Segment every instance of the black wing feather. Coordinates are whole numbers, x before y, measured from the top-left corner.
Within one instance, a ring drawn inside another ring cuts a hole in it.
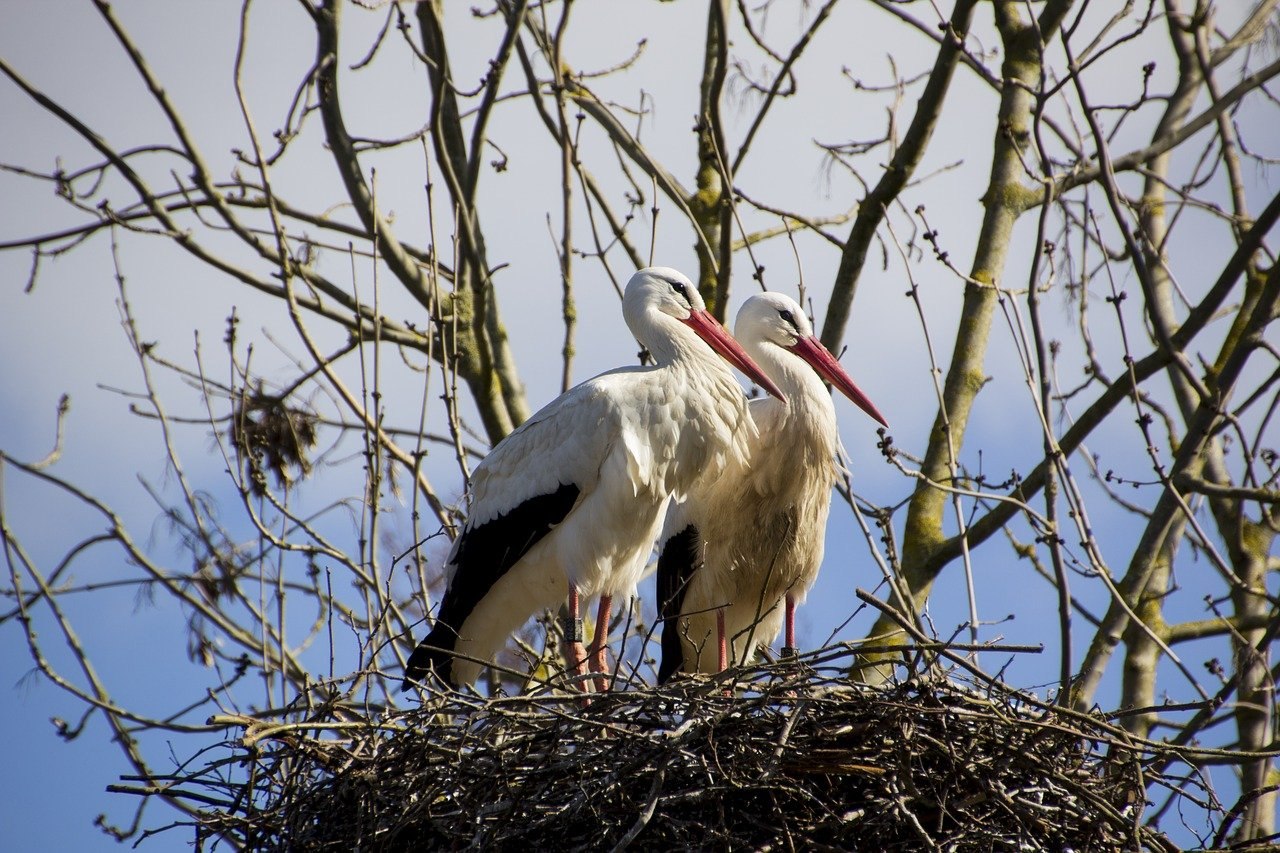
[[[554,492],[530,498],[503,515],[464,531],[457,550],[455,574],[442,600],[433,628],[413,652],[406,665],[403,689],[408,689],[430,672],[446,685],[457,688],[452,673],[453,650],[462,624],[497,581],[569,514],[577,501],[581,489],[575,484],[562,484]]]
[[[698,540],[698,530],[692,523],[667,540],[659,557],[657,572],[657,588],[660,607],[660,616],[663,621],[662,640],[662,656],[658,676],[658,684],[666,683],[673,674],[682,668],[684,649],[681,640],[681,615],[684,599],[690,582],[699,565]]]

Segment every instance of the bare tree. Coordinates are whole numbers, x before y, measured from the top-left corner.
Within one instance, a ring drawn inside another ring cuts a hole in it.
[[[237,114],[228,147],[152,62],[161,45],[105,0],[93,0],[111,52],[130,67],[130,103],[164,125],[142,143],[112,141],[69,96],[5,55],[0,70],[12,92],[59,129],[43,164],[0,150],[9,184],[53,194],[64,226],[11,225],[0,248],[30,260],[26,292],[49,286],[55,262],[107,245],[122,323],[138,372],[109,378],[164,452],[169,483],[146,487],[165,523],[165,548],[142,542],[123,512],[59,466],[69,405],[60,405],[52,451],[40,460],[0,446],[0,515],[8,583],[0,623],[18,624],[35,669],[110,726],[132,775],[147,780],[168,756],[152,734],[209,739],[217,709],[286,709],[319,680],[330,703],[393,707],[402,665],[439,589],[440,557],[460,516],[471,465],[542,402],[525,391],[551,354],[518,356],[512,339],[532,300],[556,305],[559,388],[573,384],[582,304],[599,306],[662,245],[691,251],[703,296],[722,319],[735,292],[783,286],[826,302],[822,340],[837,351],[868,318],[851,319],[855,295],[907,294],[916,325],[885,330],[921,353],[911,386],[935,392],[917,429],[883,406],[909,440],[880,433],[886,488],[845,490],[844,537],[866,536],[859,562],[883,567],[882,611],[865,632],[876,644],[851,677],[886,680],[904,663],[904,616],[930,634],[946,618],[979,647],[1002,629],[979,613],[985,563],[1056,599],[1056,626],[1038,626],[1057,702],[1083,712],[1107,703],[1133,738],[1180,744],[1188,789],[1203,787],[1201,843],[1272,838],[1277,830],[1275,666],[1280,472],[1276,436],[1280,359],[1271,325],[1280,314],[1280,273],[1266,239],[1276,221],[1276,0],[1239,7],[1202,0],[1112,3],[1020,0],[803,4],[708,2],[689,32],[690,10],[643,3],[628,11],[655,31],[601,34],[612,13],[587,4],[499,0],[468,13],[431,2],[241,4],[233,48],[204,76],[228,83]],[[189,656],[208,689],[154,709],[124,703],[62,602],[103,591],[81,571],[110,551],[115,585],[183,614]],[[228,314],[221,351],[203,342],[174,357],[176,330],[148,327],[129,281],[161,245],[256,311],[274,312],[267,329],[247,332],[241,309]],[[44,489],[96,520],[82,537],[21,526],[9,507]],[[531,625],[487,687],[514,689],[555,669],[555,643]],[[844,47],[872,23],[901,40],[882,85],[880,56]],[[211,447],[228,472],[216,484],[191,478],[186,459]],[[283,41],[309,47],[284,77],[260,71]],[[697,111],[676,135],[656,89]],[[1147,820],[1160,827],[1179,791],[1151,790]],[[392,122],[368,105],[391,85],[401,103]],[[23,322],[22,282],[7,283],[7,321]],[[845,141],[820,140],[808,126],[836,117]],[[966,592],[962,606],[929,597],[940,580]],[[973,426],[981,420],[1017,425],[1015,443]],[[961,178],[983,187],[975,200],[949,198]],[[109,831],[124,840],[142,832],[141,816]],[[646,636],[646,610],[626,614],[632,635]],[[871,117],[883,124],[872,139],[855,138]],[[822,192],[793,190],[820,171]],[[200,805],[170,795],[174,808],[192,814]],[[647,652],[619,652],[639,670]],[[991,475],[984,453],[1011,470]]]

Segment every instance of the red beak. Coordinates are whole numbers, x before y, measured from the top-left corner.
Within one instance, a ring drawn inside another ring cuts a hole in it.
[[[787,402],[784,394],[763,372],[742,347],[710,313],[704,310],[693,310],[683,322],[689,326],[714,350],[737,368],[750,379],[780,401]]]
[[[870,400],[857,386],[841,365],[817,337],[800,338],[790,349],[812,366],[822,378],[836,388],[865,412],[884,426],[889,426],[887,421]]]

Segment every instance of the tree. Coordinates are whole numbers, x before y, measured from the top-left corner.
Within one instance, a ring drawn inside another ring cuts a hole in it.
[[[302,687],[323,679],[335,700],[393,704],[401,666],[438,587],[440,557],[476,458],[578,373],[579,348],[601,353],[617,331],[612,295],[633,268],[687,254],[708,304],[724,319],[733,296],[757,287],[797,289],[820,316],[824,343],[866,358],[879,347],[883,390],[912,388],[882,405],[900,432],[878,443],[886,464],[874,469],[865,432],[850,448],[860,471],[828,562],[850,562],[860,524],[867,535],[856,562],[884,568],[884,613],[853,626],[881,646],[905,643],[903,619],[932,634],[948,621],[976,645],[1020,629],[1044,643],[1052,665],[1020,668],[1073,708],[1114,707],[1132,736],[1222,747],[1185,755],[1187,784],[1207,787],[1202,841],[1217,833],[1258,840],[1276,832],[1275,705],[1277,454],[1274,441],[1280,354],[1266,332],[1279,313],[1280,276],[1265,240],[1280,213],[1268,127],[1275,127],[1275,0],[1240,9],[1209,3],[996,2],[807,4],[798,15],[776,3],[632,4],[624,14],[589,4],[500,1],[468,13],[436,2],[253,4],[184,45],[137,13],[95,0],[97,36],[130,121],[105,114],[74,85],[49,85],[47,65],[0,55],[8,91],[49,141],[40,152],[6,151],[5,182],[39,203],[0,235],[9,270],[28,263],[24,298],[10,275],[7,322],[23,324],[24,302],[59,284],[62,263],[86,257],[113,280],[135,372],[118,378],[79,366],[128,400],[144,445],[164,452],[164,484],[143,483],[166,527],[149,546],[134,532],[148,517],[60,462],[62,429],[77,413],[61,405],[53,453],[42,459],[11,437],[1,451],[8,641],[24,643],[36,670],[109,726],[133,774],[151,779],[165,736],[208,737],[211,708],[285,708]],[[122,587],[181,617],[201,690],[162,702],[127,703],[80,633],[96,624],[62,602],[101,599]],[[175,349],[187,330],[158,318],[190,276],[232,303],[219,356],[204,337]],[[66,514],[89,513],[84,532],[55,531],[13,509],[38,499]],[[517,638],[512,669],[553,660],[540,627]],[[901,654],[867,654],[853,677],[888,679]],[[1023,628],[982,619],[978,598],[1007,604]],[[174,293],[134,292],[162,264]],[[1166,820],[1170,793],[1152,791],[1151,822]],[[213,464],[191,477],[187,460],[213,446]],[[1004,599],[999,570],[1032,592]],[[845,584],[841,615],[867,615]],[[553,323],[560,365],[548,372]],[[110,579],[84,576],[109,559]]]

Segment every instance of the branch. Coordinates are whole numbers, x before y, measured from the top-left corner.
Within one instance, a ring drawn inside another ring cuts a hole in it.
[[[1277,194],[1245,235],[1206,296],[1172,335],[1174,349],[1184,349],[1214,318],[1237,281],[1262,245],[1263,239],[1280,218],[1280,194]],[[1123,375],[1112,382],[1084,412],[1078,416],[1058,443],[1065,454],[1073,453],[1080,448],[1089,434],[1109,417],[1112,410],[1132,393],[1131,377]],[[1017,504],[1007,503],[996,506],[970,526],[968,534],[970,548],[977,545],[1002,529],[1017,512]],[[935,575],[960,554],[961,544],[957,536],[940,543],[922,564],[920,572]],[[1046,462],[1042,460],[1009,494],[1021,500],[1028,500],[1042,489],[1046,476]],[[1133,363],[1132,372],[1137,382],[1142,382],[1167,366],[1168,355],[1159,349]]]
[[[1280,58],[1262,69],[1246,77],[1221,96],[1218,102],[1178,128],[1175,132],[1157,138],[1146,147],[1115,158],[1111,162],[1112,171],[1119,172],[1137,169],[1153,158],[1175,149],[1192,136],[1216,122],[1221,114],[1227,111],[1249,93],[1257,91],[1272,78],[1280,74]],[[1080,186],[1098,181],[1103,176],[1103,168],[1101,164],[1081,168],[1055,179],[1055,186],[1051,194],[1044,195],[1028,203],[1038,204]]]
[[[957,0],[946,30],[946,37],[939,49],[933,68],[907,132],[876,187],[863,199],[841,256],[821,336],[823,343],[834,352],[839,350],[868,250],[886,211],[909,181],[922,159],[934,132],[958,62],[964,53],[964,43],[969,31],[976,0]]]
[[[1280,302],[1280,265],[1272,269],[1239,343],[1227,358],[1213,384],[1212,395],[1203,400],[1188,423],[1187,434],[1179,445],[1168,478],[1174,481],[1185,471],[1196,472],[1201,464],[1201,454],[1224,410],[1227,401],[1252,352],[1262,340],[1263,330],[1275,318]],[[1182,516],[1184,502],[1171,482],[1166,482],[1119,587],[1125,601],[1131,606],[1145,588],[1154,566],[1154,559],[1170,525]],[[1081,677],[1074,688],[1073,701],[1078,709],[1091,704],[1109,659],[1120,640],[1129,618],[1121,601],[1113,600],[1093,640],[1081,669]]]

